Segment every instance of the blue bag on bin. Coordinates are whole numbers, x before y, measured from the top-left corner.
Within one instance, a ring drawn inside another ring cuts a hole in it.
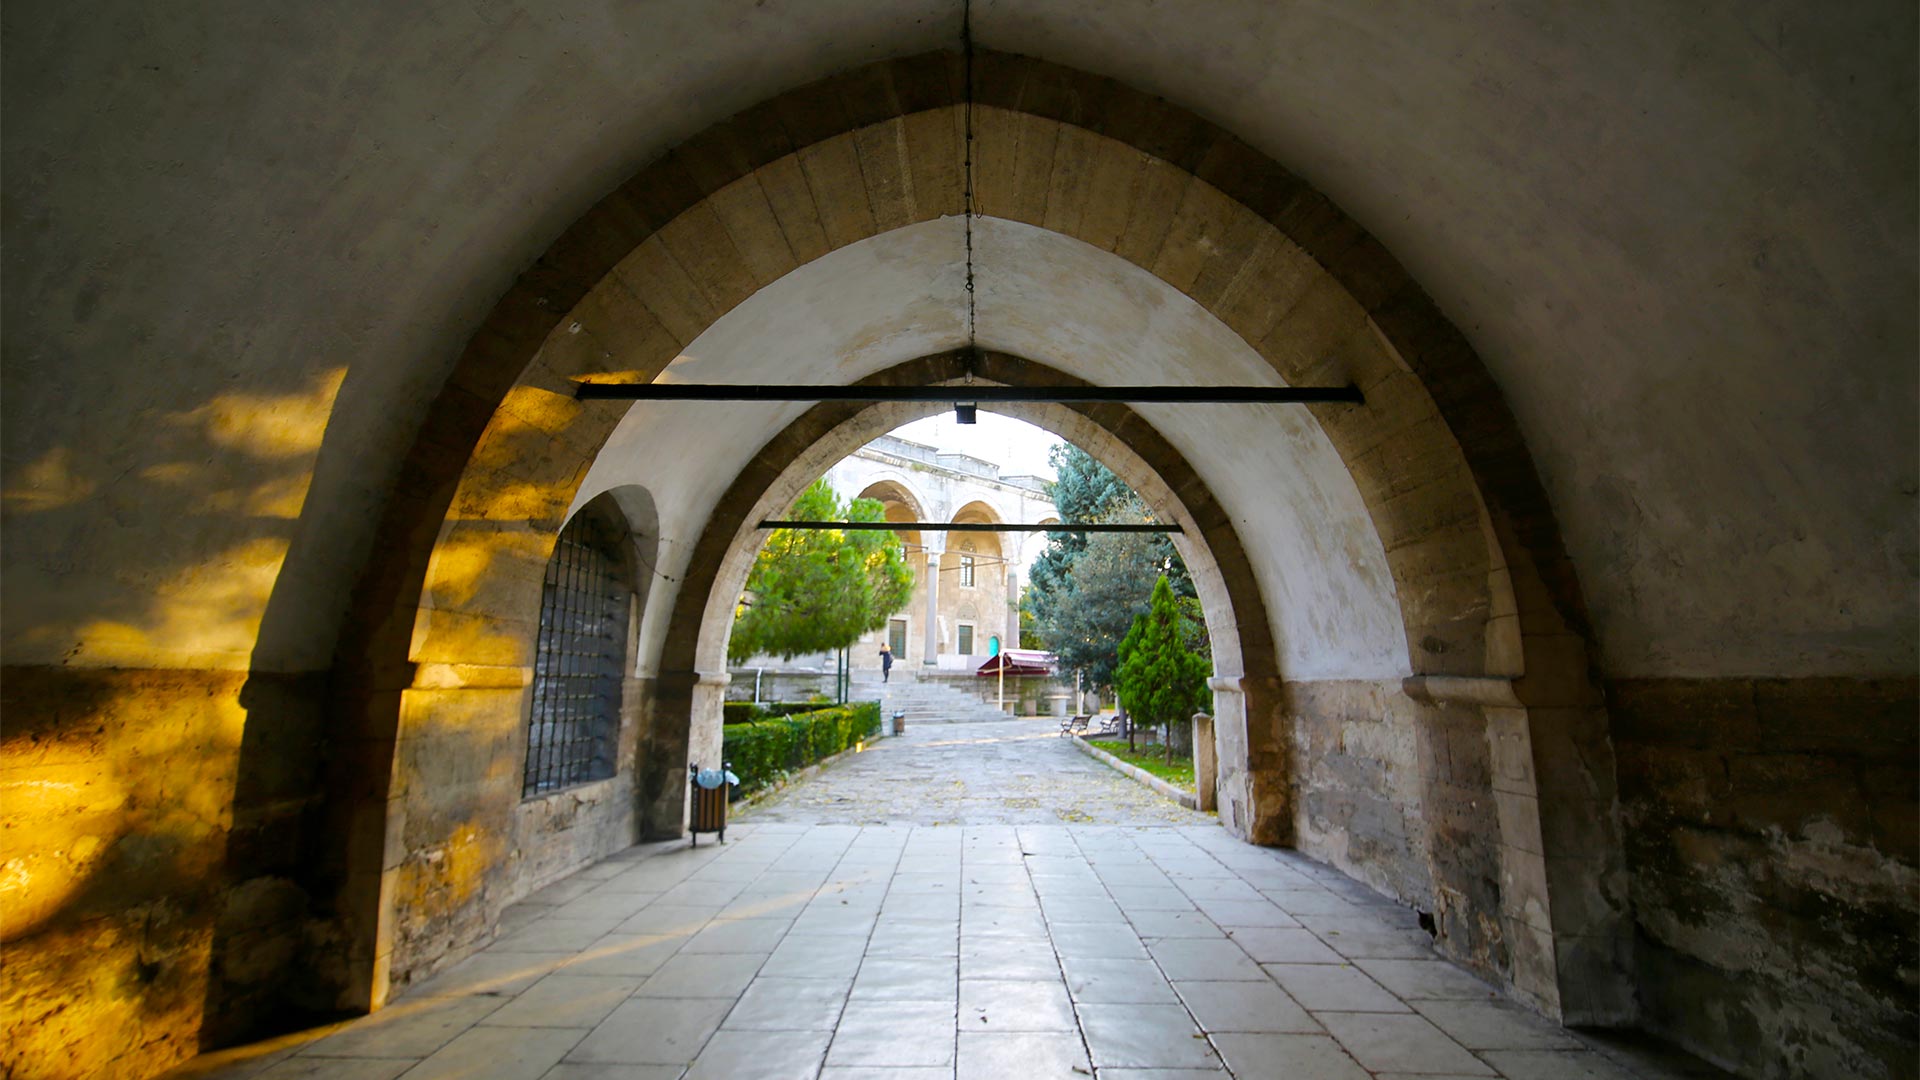
[[[719,787],[723,782],[730,785],[735,785],[739,784],[739,778],[729,770],[701,769],[695,775],[695,783],[702,788],[710,790]]]

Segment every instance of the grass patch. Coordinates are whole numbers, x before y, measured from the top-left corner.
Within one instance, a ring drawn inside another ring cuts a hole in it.
[[[1139,750],[1130,751],[1125,740],[1088,740],[1089,744],[1100,749],[1129,764],[1134,765],[1184,790],[1193,791],[1195,784],[1194,764],[1190,757],[1175,756],[1169,764],[1164,758],[1164,749],[1156,745],[1143,745]]]

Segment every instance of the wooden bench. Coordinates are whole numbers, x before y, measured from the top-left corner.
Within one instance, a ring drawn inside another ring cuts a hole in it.
[[[1080,735],[1085,733],[1092,718],[1091,714],[1070,717],[1061,721],[1060,730],[1060,736]]]
[[[1088,738],[1101,738],[1124,737],[1127,733],[1129,726],[1129,719],[1125,713],[1118,713],[1105,723],[1101,729],[1089,734]]]

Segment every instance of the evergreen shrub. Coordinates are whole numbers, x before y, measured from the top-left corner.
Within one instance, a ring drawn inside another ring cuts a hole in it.
[[[881,718],[879,702],[857,702],[784,716],[759,718],[745,723],[729,723],[723,730],[723,757],[741,781],[731,792],[734,800],[764,788],[805,766],[844,750],[879,731]]]
[[[760,720],[816,711],[823,707],[823,702],[765,702],[729,701],[723,703],[723,724],[730,725],[748,723]]]

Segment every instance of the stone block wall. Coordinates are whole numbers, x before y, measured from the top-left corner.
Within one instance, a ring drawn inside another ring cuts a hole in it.
[[[21,1078],[80,1076],[144,1078],[211,1048],[320,1020],[338,1005],[327,989],[348,947],[330,909],[323,804],[327,683],[325,675],[13,667],[0,674],[0,836],[0,956],[0,1075]],[[489,939],[501,908],[553,880],[638,840],[634,761],[649,686],[629,682],[616,777],[524,803],[519,796],[524,717],[519,690],[415,692],[409,706],[431,716],[425,737],[403,754],[401,785],[414,793],[405,819],[386,822],[403,902],[397,905],[390,979],[394,989],[455,961]]]
[[[640,741],[650,714],[650,680],[629,679],[625,684],[614,777],[525,800],[521,796],[525,758],[527,690],[410,692],[421,719],[408,726],[419,734],[402,748],[401,763],[406,799],[405,820],[388,824],[399,829],[392,947],[388,973],[390,994],[452,964],[490,941],[501,909],[560,877],[634,844],[641,835],[636,767]]]
[[[638,839],[633,776],[630,771],[615,777],[522,802],[514,813],[513,846],[508,856],[513,866],[511,886],[504,891],[517,899],[585,866],[633,845]]]
[[[302,879],[303,824],[316,804],[322,677],[235,672],[15,667],[0,675],[5,732],[0,759],[0,830],[5,846],[0,874],[0,1075],[22,1078],[53,1076],[144,1077],[213,1046],[257,1032],[300,1003],[288,996],[288,976],[310,930],[308,889]]]
[[[582,867],[605,858],[640,841],[635,763],[639,733],[645,730],[650,707],[650,680],[627,681],[623,696],[623,717],[617,761],[622,765],[612,778],[521,802],[514,813],[514,840],[510,855],[513,867],[508,904]]]
[[[1434,705],[1415,701],[1404,693],[1398,680],[1291,682],[1284,685],[1283,729],[1292,735],[1296,846],[1415,909],[1435,915],[1437,943],[1451,955],[1498,982],[1510,978],[1510,960],[1502,914],[1501,828],[1493,792],[1491,754],[1482,711],[1475,707]]]
[[[1743,1076],[1885,1078],[1911,1075],[1920,1023],[1915,1008],[1920,989],[1920,771],[1920,698],[1915,679],[1627,679],[1610,685],[1637,939],[1635,949],[1644,1024]]]

